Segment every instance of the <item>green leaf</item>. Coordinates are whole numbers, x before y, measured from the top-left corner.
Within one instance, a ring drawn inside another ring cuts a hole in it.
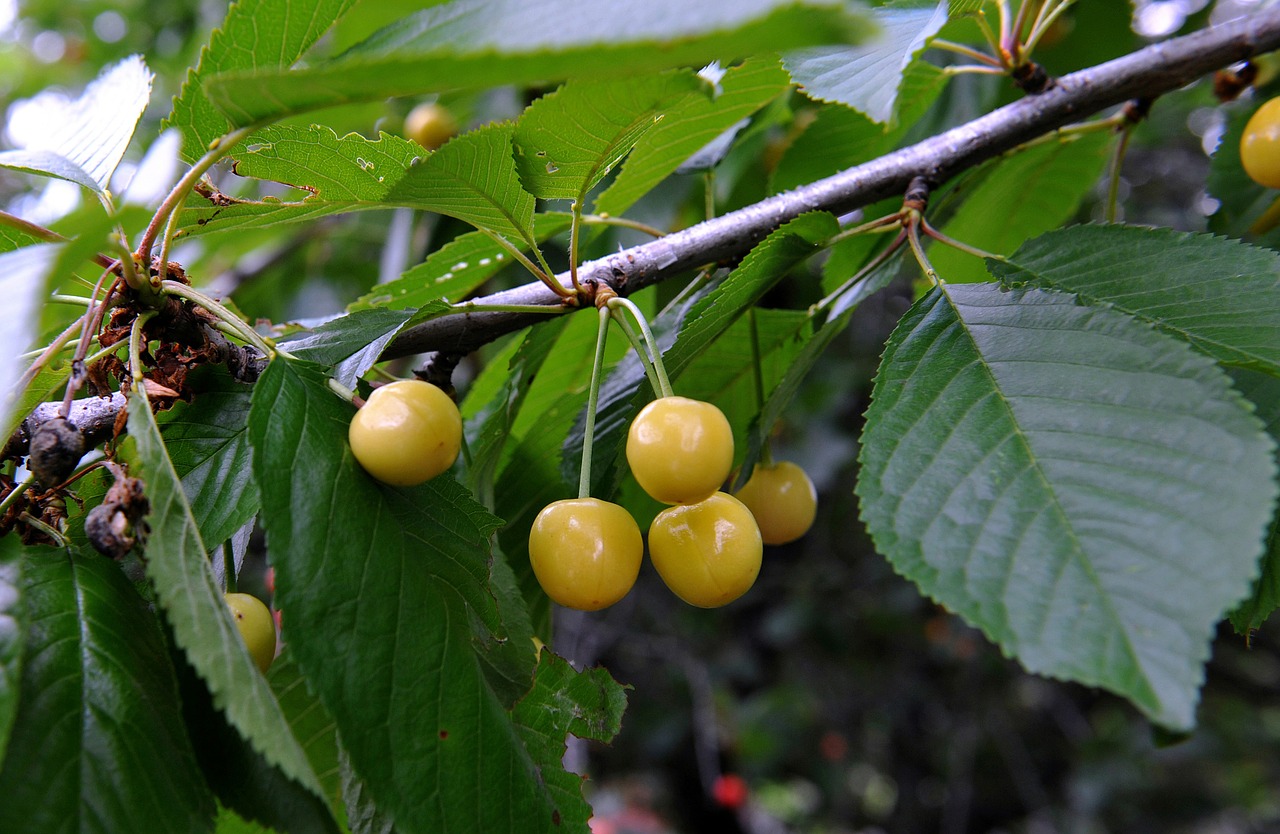
[[[474,225],[520,242],[528,249],[537,248],[532,225],[536,199],[522,188],[516,169],[511,145],[514,126],[508,123],[488,125],[452,140],[409,171],[388,193],[387,201],[392,204],[433,211],[461,219]]]
[[[251,451],[245,434],[252,387],[236,381],[224,372],[202,373],[196,383],[201,394],[194,403],[180,402],[157,418],[174,470],[179,477],[202,542],[214,547],[226,541],[256,515],[260,503],[249,467]]]
[[[1254,584],[1252,592],[1230,615],[1231,622],[1239,634],[1247,635],[1261,627],[1271,613],[1280,607],[1280,515],[1272,521],[1267,540],[1267,548],[1262,563],[1262,572]],[[1280,435],[1280,381],[1277,377],[1234,367],[1228,371],[1237,389],[1255,406],[1257,415],[1264,421],[1267,431],[1275,441]]]
[[[884,149],[887,136],[884,127],[862,114],[841,105],[828,105],[819,109],[814,120],[787,148],[771,178],[769,191],[776,193],[815,181],[871,159]]]
[[[1083,198],[1090,193],[1106,166],[1113,138],[1109,133],[1093,133],[1079,136],[1070,141],[1050,141],[1021,151],[999,163],[974,189],[942,230],[954,239],[994,254],[1007,255],[1029,238],[1057,227],[1074,217]],[[989,279],[985,263],[977,257],[935,242],[929,249],[929,258],[942,278],[951,283],[984,281]],[[992,222],[993,213],[999,214],[1000,222]]]
[[[883,7],[872,9],[870,13],[881,32],[865,43],[855,47],[820,47],[798,50],[784,55],[784,64],[794,80],[808,96],[817,100],[844,104],[881,123],[893,123],[898,95],[905,70],[948,19],[946,0],[934,6],[921,8]]]
[[[305,363],[276,360],[257,383],[250,423],[255,472],[264,500],[263,515],[287,639],[301,670],[335,719],[350,759],[380,808],[390,814],[403,834],[459,828],[486,832],[558,830],[552,818],[583,831],[589,810],[580,797],[550,796],[544,786],[562,767],[559,757],[549,758],[523,744],[518,721],[491,687],[476,651],[497,637],[529,640],[515,631],[486,588],[489,571],[488,538],[498,523],[455,482],[444,476],[412,489],[395,489],[375,483],[355,464],[345,440],[351,407],[328,392],[322,371]],[[576,703],[588,715],[594,705]]]
[[[34,244],[43,242],[43,239],[11,226],[0,225],[0,253],[5,253]]]
[[[269,669],[268,680],[295,737],[301,741],[308,759],[324,790],[324,795],[335,810],[339,808],[341,792],[337,730],[337,725],[307,683],[287,646]]]
[[[272,125],[255,132],[243,149],[236,152],[236,171],[238,175],[287,184],[308,192],[302,200],[282,200],[275,196],[253,201],[219,199],[215,202],[193,194],[181,213],[181,224],[187,234],[242,228],[258,228],[282,223],[308,221],[331,214],[388,207],[388,193],[427,152],[418,144],[384,133],[375,141],[354,133],[339,137],[330,127],[317,126]]]
[[[858,487],[864,520],[882,554],[927,594],[977,626],[1031,671],[1097,685],[1127,697],[1156,722],[1175,729],[1190,728],[1215,624],[1245,593],[1254,575],[1276,496],[1274,444],[1216,364],[1185,346],[1112,309],[1080,306],[1072,296],[1035,290],[1007,291],[988,285],[945,285],[926,296],[903,318],[885,352],[864,431]]]
[[[247,743],[214,705],[208,689],[188,663],[179,660],[177,669],[182,708],[200,766],[209,785],[215,793],[220,804],[233,810],[242,817],[286,834],[338,834],[339,826],[330,807],[330,797],[321,798],[282,773]]]
[[[693,72],[679,71],[604,81],[573,80],[531,104],[518,120],[513,137],[516,167],[524,187],[537,198],[574,200],[581,206],[587,193],[635,146],[636,142],[690,95],[711,99],[709,85]]]
[[[294,356],[328,366],[335,366],[333,376],[344,386],[353,387],[358,379],[376,363],[383,350],[412,316],[409,312],[398,310],[372,309],[341,315],[301,335],[296,334],[278,346]]]
[[[0,831],[150,831],[182,834],[210,830],[215,806],[200,776],[180,715],[175,679],[156,620],[114,561],[96,555],[29,547],[21,553],[21,604],[26,625],[18,709],[0,775]]]
[[[207,46],[202,49],[198,66],[188,74],[164,127],[178,127],[184,136],[182,156],[191,163],[203,155],[213,142],[229,132],[233,125],[213,106],[204,89],[206,80],[216,74],[236,71],[259,72],[289,69],[356,0],[314,0],[302,6],[288,0],[238,0],[229,7],[223,25],[213,32]]]
[[[151,508],[146,520],[151,530],[145,548],[147,572],[172,629],[175,641],[213,694],[214,702],[237,730],[268,761],[311,792],[320,795],[320,786],[267,684],[250,657],[214,577],[197,524],[148,403],[143,396],[133,396],[128,405],[128,430],[137,447],[138,460]]]
[[[235,123],[245,124],[328,106],[450,89],[538,83],[571,77],[596,78],[635,76],[649,72],[823,43],[845,43],[866,30],[865,22],[842,4],[823,0],[719,0],[694,6],[677,0],[658,0],[640,5],[622,0],[459,0],[421,12],[390,26],[336,60],[307,69],[272,73],[230,72],[206,82],[207,93]]]
[[[23,149],[0,153],[0,166],[69,180],[97,192],[105,192],[116,168],[123,157],[138,122],[149,101],[153,76],[140,56],[135,54],[103,70],[76,101],[55,105],[50,103],[42,115],[48,127],[36,143]]]
[[[21,655],[26,627],[20,594],[21,582],[20,546],[16,536],[6,536],[0,543],[0,762],[3,761],[10,732],[17,712],[21,664]]]
[[[719,83],[719,93],[711,98],[699,94],[687,95],[667,111],[666,117],[642,135],[614,179],[596,200],[595,211],[619,216],[700,150],[771,101],[786,92],[791,81],[774,55],[752,58],[726,71]]]
[[[510,254],[486,233],[477,231],[462,234],[429,255],[426,260],[408,270],[395,280],[377,286],[348,307],[353,311],[370,307],[416,308],[441,299],[456,303],[462,300],[511,263]],[[534,239],[539,244],[570,228],[570,215],[558,212],[540,212],[534,216]]]
[[[1004,282],[1073,292],[1089,303],[1106,303],[1152,324],[1220,361],[1280,376],[1280,348],[1274,336],[1280,329],[1280,256],[1273,251],[1214,236],[1140,227],[1090,225],[1054,231],[1027,243],[1012,256],[1008,264],[991,263],[992,273]]]

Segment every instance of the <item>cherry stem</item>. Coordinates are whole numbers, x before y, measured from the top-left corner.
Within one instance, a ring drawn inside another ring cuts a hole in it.
[[[610,307],[610,313],[636,351],[637,356],[653,391],[657,394],[660,392],[660,385],[657,375],[645,349],[641,338],[626,317],[624,311],[619,308]]]
[[[658,382],[656,392],[661,397],[668,397],[673,396],[673,391],[662,360],[662,355],[649,323],[636,304],[627,299],[620,296],[616,296],[607,302],[609,307],[619,306],[625,308],[635,320],[643,335]]]
[[[30,488],[33,483],[33,479],[29,479],[15,485],[13,489],[0,502],[0,518],[4,517],[7,513],[10,507]]]
[[[99,305],[95,301],[107,277],[112,274],[112,269],[107,269],[100,275],[91,292],[89,308],[80,320],[82,324],[80,338],[73,355],[72,366],[61,408],[60,415],[65,419],[69,413],[72,401],[82,382],[81,376],[77,369],[82,366],[91,340],[101,322],[112,294],[109,288]],[[125,259],[132,259],[127,250],[124,254]]]
[[[590,497],[592,461],[594,434],[602,376],[609,321],[612,312],[606,304],[598,309],[598,333],[593,362],[584,428],[583,445],[578,496],[581,499]]]
[[[562,300],[574,297],[573,291],[564,287],[554,279],[552,271],[539,250],[534,250],[542,266],[537,265],[517,247],[500,234],[484,228],[478,229],[490,238],[508,253]]]
[[[55,541],[59,547],[67,548],[71,544],[65,535],[51,526],[27,512],[23,512],[20,516],[21,521],[31,527],[43,533]]]
[[[228,594],[237,592],[238,588],[238,578],[235,571],[234,554],[230,540],[224,542],[221,548],[221,553],[223,561],[224,587],[224,592]]]
[[[1131,127],[1127,125],[1122,131],[1113,153],[1109,166],[1108,178],[1109,182],[1107,200],[1105,206],[1105,221],[1114,223],[1117,217],[1120,176],[1123,162],[1132,133]]]
[[[582,218],[581,204],[580,200],[574,200],[570,205],[571,219],[569,249],[569,271],[574,294],[581,293],[581,286],[578,276],[579,241]]]
[[[1001,65],[999,61],[991,56],[969,46],[942,39],[935,39],[929,42],[929,47],[939,49],[968,57],[992,68],[1001,69]]]
[[[582,221],[590,225],[607,225],[635,230],[656,238],[664,237],[667,233],[654,226],[626,218],[614,217],[607,214],[583,214]]]
[[[24,373],[12,389],[15,401],[19,400],[36,377],[59,351],[60,352],[75,335],[83,329],[83,319],[89,315],[88,312],[74,321],[45,348],[40,353]]]
[[[167,222],[172,214],[176,213],[190,192],[204,175],[242,140],[251,134],[255,128],[250,126],[233,131],[214,141],[211,148],[193,165],[171,190],[153,216],[136,251],[137,256],[145,263],[149,263],[152,248],[161,229]]]
[[[326,381],[330,390],[342,399],[359,407],[363,404],[363,400],[357,396],[355,391],[339,382],[330,376]]]
[[[150,319],[156,315],[158,311],[150,310],[137,316],[134,321],[130,332],[129,353],[130,371],[134,390],[141,389],[144,377],[141,360],[142,347],[144,342],[143,329]]]
[[[914,215],[906,225],[907,238],[914,256],[931,283],[936,286],[941,283],[939,276],[929,260],[922,246],[919,235],[920,219],[918,212],[913,212]]]
[[[850,278],[844,282],[835,290],[815,304],[813,309],[818,310],[825,309],[882,265],[893,255],[897,252],[906,240],[906,230],[899,230],[897,237],[884,249]]]
[[[926,235],[942,244],[982,259],[992,259],[1000,261],[1007,260],[1004,256],[986,251],[952,238],[934,228],[928,221],[921,217],[920,221],[921,227]]]

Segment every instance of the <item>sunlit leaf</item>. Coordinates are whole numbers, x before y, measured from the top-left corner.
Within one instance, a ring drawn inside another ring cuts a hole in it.
[[[99,192],[105,191],[130,142],[139,120],[149,101],[153,76],[140,56],[131,56],[104,70],[74,102],[45,101],[42,119],[47,128],[23,149],[0,153],[0,166],[66,179]]]
[[[581,204],[587,193],[634,147],[635,143],[689,96],[700,95],[710,99],[711,90],[700,77],[686,70],[619,80],[597,81],[574,80],[531,104],[517,122],[513,140],[517,170],[524,188],[538,198],[574,200]]]
[[[202,49],[198,66],[189,72],[164,126],[180,128],[184,137],[182,153],[185,160],[194,161],[201,157],[213,142],[229,132],[233,125],[211,103],[204,89],[205,80],[216,74],[235,71],[258,72],[287,69],[306,53],[334,22],[352,6],[355,0],[315,0],[301,5],[289,0],[239,0],[229,6],[225,20],[211,35],[207,46]]]
[[[903,318],[885,352],[864,431],[858,487],[862,516],[880,551],[924,592],[974,624],[1032,671],[1092,684],[1123,694],[1162,726],[1190,728],[1215,623],[1249,591],[1275,505],[1275,445],[1213,360],[1113,309],[1082,306],[1072,295],[978,285],[947,285],[930,293]]]
[[[230,72],[207,81],[206,92],[235,123],[242,124],[333,105],[449,89],[535,83],[571,77],[619,77],[817,44],[848,43],[867,30],[864,22],[842,3],[818,0],[718,0],[696,4],[667,0],[639,4],[622,0],[459,0],[421,12],[390,26],[332,62],[290,72]]]

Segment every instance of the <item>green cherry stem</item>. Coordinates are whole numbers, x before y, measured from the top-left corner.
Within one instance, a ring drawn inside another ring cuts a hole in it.
[[[354,405],[358,408],[364,406],[364,399],[358,396],[355,391],[339,382],[330,376],[326,381],[330,390],[342,399]]]
[[[578,498],[590,498],[591,486],[591,475],[594,434],[607,337],[609,320],[612,314],[607,304],[598,309],[598,333],[589,388],[589,393],[585,421]]]
[[[647,320],[637,305],[625,298],[618,296],[610,299],[607,303],[609,307],[619,306],[625,308],[635,320],[643,335],[658,382],[658,388],[657,393],[662,397],[668,397],[673,396],[673,390],[666,373],[658,343]]]
[[[918,263],[933,285],[937,287],[941,282],[939,276],[928,258],[921,243],[919,233],[919,218],[918,214],[906,224],[906,231],[909,245]]]
[[[625,312],[619,307],[612,307],[609,312],[634,348],[647,378],[653,391],[658,394],[661,389],[659,380],[641,338],[626,317]]]
[[[144,342],[143,331],[146,324],[158,313],[154,310],[149,310],[135,317],[130,333],[129,348],[129,367],[135,390],[139,388],[144,379],[141,358],[142,347]]]
[[[29,489],[33,482],[31,478],[16,485],[0,502],[0,517],[6,515],[10,507]]]
[[[224,585],[225,593],[235,593],[238,589],[238,578],[235,571],[234,554],[230,540],[224,542],[221,548],[221,552],[223,563]]]

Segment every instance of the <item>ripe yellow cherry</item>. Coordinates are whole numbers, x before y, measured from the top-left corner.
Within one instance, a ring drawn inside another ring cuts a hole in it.
[[[733,460],[733,436],[728,421],[717,407],[709,403],[671,395],[652,401],[642,409],[630,426],[626,448],[626,456],[632,472],[643,489],[656,500],[671,504],[701,502],[718,490],[728,476]]]
[[[356,412],[349,427],[349,441],[356,459],[369,474],[380,481],[397,486],[410,486],[422,483],[448,470],[457,458],[461,444],[462,426],[459,412],[453,401],[439,388],[424,381],[413,379],[393,382],[374,390],[363,407]]]
[[[800,538],[809,530],[815,520],[817,496],[813,483],[801,467],[791,462],[783,461],[768,465],[757,465],[748,481],[735,495],[751,512],[759,526],[763,542],[770,545],[784,544]]]
[[[274,660],[276,651],[276,638],[275,623],[270,611],[264,603],[252,595],[241,593],[230,593],[225,595],[225,599],[251,657],[261,672],[265,674]]]
[[[740,597],[753,585],[761,566],[762,542],[759,530],[749,509],[734,497],[718,492],[701,502],[671,507],[658,514],[649,531],[650,559],[667,586],[680,598],[691,605],[707,608],[722,606]]]
[[[1240,144],[1240,155],[1242,166],[1249,177],[1260,184],[1270,188],[1280,188],[1280,96],[1266,102],[1255,112],[1246,125]]]
[[[624,597],[635,583],[643,557],[643,543],[638,526],[627,510],[616,504],[593,498],[558,500],[544,508],[535,519],[529,538],[529,557],[534,573],[543,589],[552,600],[566,607],[587,611],[599,610],[615,603]]]
[[[404,124],[405,136],[430,150],[435,150],[458,133],[457,121],[449,109],[437,103],[422,103],[413,108],[406,117]]]

